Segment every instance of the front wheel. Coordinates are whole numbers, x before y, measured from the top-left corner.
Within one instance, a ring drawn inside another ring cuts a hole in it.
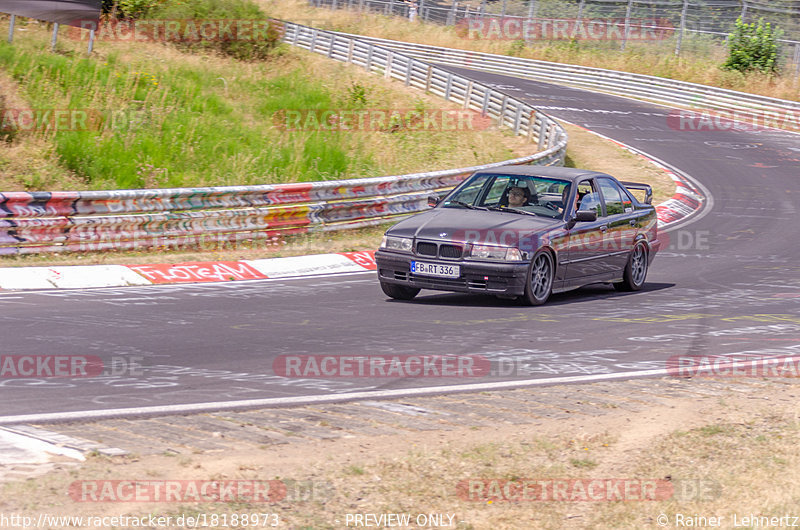
[[[631,252],[623,274],[623,282],[613,284],[616,290],[621,291],[636,291],[641,290],[645,282],[648,266],[648,254],[646,246],[641,242],[636,244]]]
[[[552,291],[553,280],[554,276],[554,263],[552,257],[548,251],[541,251],[534,256],[530,267],[528,276],[526,281],[525,292],[521,299],[524,304],[533,306],[544,304],[548,299]]]
[[[381,282],[380,283],[381,288],[386,295],[394,299],[401,300],[411,300],[420,292],[420,288],[413,288],[391,283]]]

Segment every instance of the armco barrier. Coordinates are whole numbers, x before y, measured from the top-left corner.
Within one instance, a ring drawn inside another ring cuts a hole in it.
[[[358,37],[333,33],[281,21],[285,42],[337,60],[347,62],[442,97],[470,109],[482,112],[529,139],[538,147],[535,154],[517,159],[479,166],[407,175],[333,181],[271,185],[169,189],[64,192],[20,192],[0,193],[0,255],[63,251],[120,250],[153,247],[186,247],[270,238],[278,233],[298,233],[313,230],[333,230],[372,225],[425,209],[429,192],[453,187],[475,170],[510,164],[559,165],[563,163],[567,139],[566,132],[552,119],[530,106],[491,88],[392,50],[364,42]]]
[[[514,76],[599,91],[700,110],[719,110],[736,112],[737,118],[747,119],[749,115],[762,117],[768,113],[787,113],[795,118],[800,112],[800,102],[790,101],[653,76],[499,55],[460,49],[454,49],[368,37],[358,36],[359,40],[372,43],[400,53],[436,64],[455,66],[508,75],[512,71]],[[355,36],[342,32],[342,36]]]

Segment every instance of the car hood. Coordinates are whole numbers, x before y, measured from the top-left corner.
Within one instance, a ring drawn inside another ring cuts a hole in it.
[[[474,210],[458,208],[436,208],[430,211],[419,214],[404,220],[391,228],[387,233],[394,236],[409,237],[432,240],[465,242],[498,243],[513,246],[521,239],[528,239],[533,234],[538,235],[563,225],[563,220],[506,212]]]

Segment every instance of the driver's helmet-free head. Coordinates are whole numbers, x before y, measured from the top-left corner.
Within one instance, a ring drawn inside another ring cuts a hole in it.
[[[508,187],[507,192],[509,196],[513,193],[518,193],[520,190],[524,194],[525,202],[528,202],[531,196],[531,193],[528,187],[523,183],[516,183]]]

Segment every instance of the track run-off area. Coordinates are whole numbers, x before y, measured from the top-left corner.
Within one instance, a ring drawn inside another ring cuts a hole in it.
[[[549,114],[628,145],[687,178],[707,196],[702,211],[666,230],[670,243],[657,254],[642,292],[617,294],[611,286],[599,285],[553,296],[546,305],[532,308],[490,297],[424,291],[412,302],[388,301],[379,288],[375,272],[244,282],[0,293],[0,328],[5,356],[90,356],[102,361],[106,374],[75,378],[0,378],[0,424],[160,414],[475,390],[554,383],[669,375],[669,360],[690,355],[739,355],[800,358],[800,231],[795,229],[800,202],[800,135],[778,130],[680,130],[666,107],[618,97],[494,74],[449,68],[522,99]],[[299,377],[276,370],[276,360],[288,356],[403,356],[456,355],[491,362],[491,370],[448,377]]]

